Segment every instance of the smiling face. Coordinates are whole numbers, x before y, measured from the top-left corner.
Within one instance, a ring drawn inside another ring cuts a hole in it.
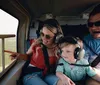
[[[42,34],[40,34],[41,35],[42,41],[43,44],[47,46],[52,46],[55,43],[53,42],[54,41],[54,37],[57,31],[56,28],[53,28],[52,30],[51,29],[49,30],[47,27],[44,27],[42,28]],[[51,30],[51,31],[50,30]],[[51,32],[52,31],[52,32]]]
[[[76,46],[72,44],[68,44],[70,45],[67,45],[61,48],[62,53],[61,54],[62,58],[63,58],[67,61],[69,62],[75,60],[74,55],[74,51],[76,47]]]
[[[94,26],[90,26],[89,29],[90,33],[93,37],[97,39],[100,38],[100,22],[97,21],[100,21],[100,13],[97,13],[97,14],[90,16],[90,17],[88,22],[92,23],[96,23],[92,25]],[[94,22],[99,22],[97,23]],[[97,25],[97,26],[96,27],[96,25]]]

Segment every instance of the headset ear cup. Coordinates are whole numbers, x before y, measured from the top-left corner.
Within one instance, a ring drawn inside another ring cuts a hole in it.
[[[55,35],[54,39],[55,43],[57,43],[58,44],[60,39],[63,37],[63,34],[59,33]]]
[[[76,59],[78,59],[80,51],[80,48],[78,47],[76,47],[74,53],[75,60]]]
[[[85,54],[85,50],[83,49],[81,49],[78,56],[78,59],[82,59],[83,58]]]
[[[41,29],[39,33],[43,32],[42,31],[42,29]]]
[[[62,51],[60,48],[57,52],[59,56],[60,55],[61,57]]]
[[[39,36],[41,39],[42,28],[39,32]]]

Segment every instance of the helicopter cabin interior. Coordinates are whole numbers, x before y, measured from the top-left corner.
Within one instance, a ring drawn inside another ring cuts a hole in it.
[[[23,60],[18,60],[16,59],[11,62],[6,68],[5,63],[6,56],[4,56],[6,52],[3,51],[8,50],[8,54],[10,55],[11,53],[12,52],[25,53],[28,49],[31,43],[31,40],[36,38],[39,37],[39,32],[41,28],[42,24],[43,21],[49,18],[53,18],[57,19],[61,26],[63,31],[64,36],[69,35],[80,37],[81,39],[90,32],[88,32],[87,24],[88,16],[91,11],[94,7],[95,6],[100,3],[100,0],[1,0],[0,3],[0,10],[5,12],[17,19],[17,23],[16,30],[15,34],[0,34],[0,39],[1,41],[2,39],[3,43],[2,45],[0,43],[0,47],[2,46],[2,51],[0,50],[2,52],[0,55],[1,57],[2,55],[0,62],[0,68],[2,68],[2,70],[0,70],[0,85],[16,85],[16,81],[17,81],[20,75],[22,66],[24,65],[25,61]],[[11,37],[16,37],[15,43],[16,43],[15,49],[13,50],[7,49],[3,47],[4,46],[4,40],[5,38],[9,38]],[[4,24],[6,26],[8,26],[5,19]],[[4,17],[2,17],[1,21],[1,25],[2,24]],[[8,28],[4,30],[13,30],[9,28]],[[0,30],[3,30],[5,28],[0,28]],[[10,20],[7,22],[10,22],[11,18]],[[13,24],[12,22],[11,27]],[[11,52],[9,52],[10,50]]]

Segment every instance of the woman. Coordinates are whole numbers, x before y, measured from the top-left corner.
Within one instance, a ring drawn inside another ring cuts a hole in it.
[[[19,54],[19,56],[17,55],[19,59],[27,59],[28,57],[28,55],[32,54],[29,65],[28,66],[26,70],[25,68],[25,73],[26,73],[24,77],[23,76],[23,81],[24,85],[56,85],[56,84],[58,80],[58,77],[57,79],[56,75],[53,74],[53,72],[52,70],[50,74],[49,75],[49,70],[51,70],[52,67],[53,69],[59,57],[57,55],[57,48],[58,50],[57,43],[57,39],[62,36],[62,33],[61,28],[58,22],[56,21],[58,20],[53,19],[49,19],[45,21],[44,22],[43,27],[41,31],[40,32],[40,38],[38,39],[34,42],[32,44],[26,53],[27,54]],[[47,50],[49,64],[49,68],[51,68],[48,70],[48,65],[46,65],[46,61],[48,60],[45,60],[45,56],[43,52],[43,45]],[[16,55],[11,55],[14,56]]]

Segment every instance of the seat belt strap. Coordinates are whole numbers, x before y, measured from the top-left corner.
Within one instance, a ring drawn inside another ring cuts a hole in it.
[[[98,54],[86,43],[83,39],[83,41],[88,48],[95,54],[98,56],[93,60],[93,62],[91,64],[92,67],[95,67],[100,61],[100,54]]]
[[[93,60],[93,62],[91,64],[92,67],[95,67],[100,61],[100,54],[95,58],[97,59]]]
[[[45,63],[48,69],[49,69],[50,66],[49,61],[49,57],[48,53],[47,48],[43,43],[41,43],[44,56]]]

